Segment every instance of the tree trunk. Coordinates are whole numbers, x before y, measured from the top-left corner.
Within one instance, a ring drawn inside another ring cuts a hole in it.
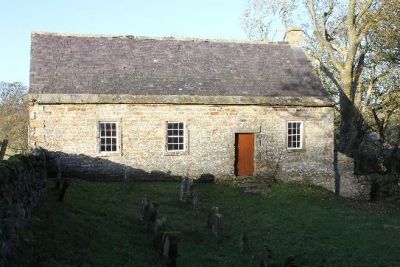
[[[343,153],[351,157],[354,157],[354,150],[359,148],[355,146],[355,141],[359,135],[358,126],[358,120],[357,111],[351,98],[352,86],[353,88],[352,79],[352,71],[351,67],[343,69],[341,76],[342,86],[342,90],[340,93],[340,109],[341,117],[339,143],[339,150]]]
[[[1,142],[3,143],[0,143],[0,160],[3,160],[4,158],[8,143],[8,141],[9,140],[5,139]]]
[[[400,144],[400,127],[398,130],[397,139],[391,154],[391,170],[390,170],[393,174],[397,172],[398,165],[399,163],[397,161],[397,154],[399,150]]]

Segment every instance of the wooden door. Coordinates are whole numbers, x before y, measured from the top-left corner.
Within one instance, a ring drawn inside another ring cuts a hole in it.
[[[248,133],[239,133],[235,135],[235,147],[236,151],[235,162],[235,172],[237,176],[252,176],[254,171],[254,134]]]

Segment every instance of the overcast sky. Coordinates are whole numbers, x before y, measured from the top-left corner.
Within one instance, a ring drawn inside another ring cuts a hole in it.
[[[32,30],[41,31],[75,33],[124,34],[156,37],[167,36],[224,39],[245,39],[245,35],[240,25],[240,17],[248,0],[129,0],[24,0],[0,0],[0,81],[14,82],[19,81],[29,85],[30,35]]]

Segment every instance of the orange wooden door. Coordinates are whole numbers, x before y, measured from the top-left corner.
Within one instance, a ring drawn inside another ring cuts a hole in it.
[[[254,134],[244,133],[240,133],[235,135],[236,150],[235,169],[236,175],[241,176],[252,176],[254,171]]]

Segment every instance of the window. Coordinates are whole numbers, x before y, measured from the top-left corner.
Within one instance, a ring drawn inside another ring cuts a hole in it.
[[[167,151],[183,151],[184,149],[184,123],[180,122],[167,122]]]
[[[113,122],[101,122],[99,123],[100,133],[100,152],[113,152],[117,151],[117,124]]]
[[[287,145],[288,149],[301,149],[302,147],[302,122],[296,121],[289,121],[291,122],[287,122]]]

